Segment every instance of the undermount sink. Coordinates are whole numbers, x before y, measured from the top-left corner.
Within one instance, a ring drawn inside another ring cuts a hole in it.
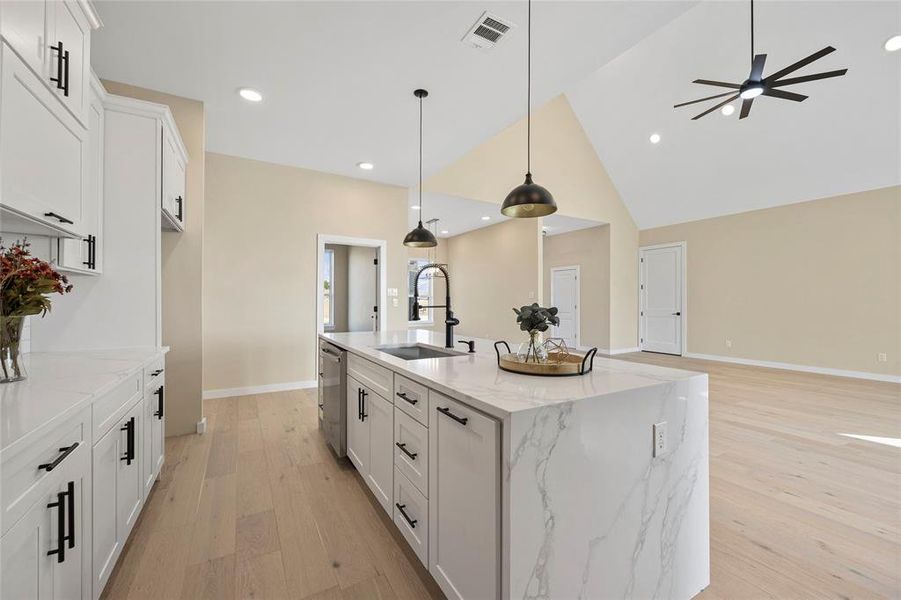
[[[452,357],[465,355],[465,353],[443,348],[421,344],[413,344],[411,345],[401,345],[376,347],[375,349],[407,361],[424,359]]]

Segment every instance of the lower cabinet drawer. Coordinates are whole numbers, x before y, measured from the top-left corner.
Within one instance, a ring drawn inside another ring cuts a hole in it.
[[[90,454],[90,419],[91,409],[88,407],[72,418],[60,423],[42,435],[40,439],[29,444],[13,454],[4,454],[0,470],[0,489],[2,493],[1,534],[5,533],[28,509],[36,499],[46,494],[50,486],[55,485],[56,476],[62,468],[78,460],[79,451]]]
[[[428,429],[396,406],[394,418],[394,463],[396,468],[405,475],[409,480],[423,495],[428,496]]]
[[[128,378],[93,403],[93,439],[99,441],[112,427],[118,421],[125,409],[126,405],[130,405],[142,391],[142,372],[131,373]]]
[[[395,524],[414,551],[424,566],[428,567],[428,500],[398,469],[395,474],[394,507],[394,520]]]
[[[405,412],[428,428],[429,401],[428,390],[425,386],[399,375],[395,374],[394,385],[395,405],[398,406]]]

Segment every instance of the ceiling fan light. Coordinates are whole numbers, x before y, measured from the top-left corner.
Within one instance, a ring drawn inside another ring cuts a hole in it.
[[[893,52],[901,50],[901,35],[896,35],[885,41],[884,47],[886,51]]]
[[[732,115],[735,111],[735,106],[732,104],[728,104],[724,106],[723,106],[721,110],[721,112],[724,116],[728,116]]]
[[[758,83],[754,84],[750,84],[743,87],[740,93],[740,97],[743,99],[752,99],[763,94],[764,88],[762,84]]]

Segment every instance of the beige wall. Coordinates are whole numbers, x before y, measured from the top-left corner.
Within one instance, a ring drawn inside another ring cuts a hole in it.
[[[207,152],[207,209],[205,213],[204,292],[204,390],[211,390],[311,380],[315,379],[316,283],[317,233],[387,240],[387,288],[398,288],[398,307],[394,307],[391,298],[386,309],[387,329],[406,328],[406,310],[402,301],[406,288],[406,248],[401,244],[406,231],[407,189],[308,170],[283,166]]]
[[[179,435],[196,431],[196,424],[202,417],[203,332],[202,321],[202,259],[204,242],[205,154],[205,115],[203,102],[105,80],[104,85],[109,93],[169,105],[188,153],[185,232],[181,233],[162,232],[162,331],[163,343],[171,348],[166,360],[166,384],[167,436]]]
[[[505,222],[446,239],[447,259],[451,280],[451,297],[455,315],[462,322],[456,330],[458,337],[470,336],[519,342],[523,334],[519,331],[512,308],[538,301],[541,292],[540,239],[540,222],[536,219],[513,219]],[[443,331],[443,308],[436,313],[436,330]]]
[[[901,210],[901,188],[894,187],[642,231],[642,246],[675,241],[687,241],[688,352],[893,375],[901,375],[901,241],[899,217]],[[878,362],[878,353],[887,353],[887,362]],[[725,339],[732,340],[732,348],[725,347]]]
[[[532,170],[536,182],[553,192],[560,214],[588,219],[609,224],[611,296],[610,305],[611,318],[610,333],[612,347],[618,349],[637,347],[637,264],[638,230],[567,100],[562,94],[536,110],[532,122]],[[500,204],[512,188],[524,181],[526,121],[522,119],[496,135],[426,181],[423,186],[426,191],[453,195]]]
[[[555,267],[579,266],[580,283],[580,297],[578,301],[580,316],[579,338],[580,346],[587,347],[596,347],[603,351],[609,348],[610,338],[610,271],[610,229],[608,225],[602,225],[572,232],[543,237],[543,250],[544,286],[543,297],[545,305],[551,305],[551,269]]]
[[[333,251],[334,255],[333,292],[332,295],[335,303],[334,314],[335,323],[331,331],[338,332],[348,332],[348,246],[327,244],[324,247]]]

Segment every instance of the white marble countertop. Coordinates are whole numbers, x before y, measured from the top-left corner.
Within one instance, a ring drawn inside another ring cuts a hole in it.
[[[14,443],[47,424],[74,414],[125,379],[128,375],[168,351],[168,347],[158,348],[132,348],[51,353],[31,353],[24,355],[24,366],[28,376],[26,380],[12,383],[0,384],[0,452]]]
[[[545,377],[516,374],[499,369],[492,340],[475,338],[476,353],[459,356],[407,361],[377,350],[378,346],[420,343],[440,347],[444,346],[444,334],[420,329],[401,331],[338,333],[324,333],[319,336],[361,357],[366,358],[494,416],[502,419],[513,413],[571,401],[600,399],[607,395],[703,376],[701,373],[617,360],[599,356],[595,357],[593,371],[585,376],[560,377]],[[466,350],[465,344],[458,344],[456,350]],[[455,336],[456,340],[473,338]],[[515,351],[513,340],[510,347]]]

